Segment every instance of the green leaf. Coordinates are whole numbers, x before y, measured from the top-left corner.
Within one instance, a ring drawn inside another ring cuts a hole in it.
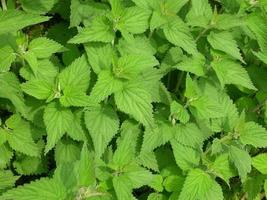
[[[264,153],[260,154],[252,158],[252,163],[253,167],[257,169],[257,170],[263,174],[267,175],[267,153]]]
[[[0,12],[0,34],[12,32],[14,32],[28,26],[40,23],[49,20],[49,17],[45,16],[41,16],[33,14],[29,14],[18,10],[13,9],[15,10],[1,11]]]
[[[245,25],[245,21],[244,18],[234,15],[224,13],[216,16],[216,22],[215,27],[218,29],[222,30],[226,30],[241,26],[241,27]]]
[[[37,56],[31,51],[27,51],[24,55],[23,53],[23,58],[26,60],[30,67],[34,75],[37,73],[38,67],[38,63]]]
[[[66,88],[72,88],[81,92],[86,92],[89,86],[90,78],[90,68],[85,56],[81,56],[75,60],[66,68],[61,72],[59,76],[60,88],[64,90]]]
[[[95,168],[94,159],[92,153],[90,153],[87,147],[86,143],[84,143],[81,153],[80,159],[77,165],[77,178],[79,186],[86,186],[93,185],[95,182]]]
[[[48,172],[47,171],[47,161],[45,158],[41,157],[34,157],[23,155],[16,157],[16,161],[13,163],[14,167],[15,168],[17,173],[24,175],[36,175],[44,173]]]
[[[98,78],[96,83],[93,88],[90,95],[90,99],[94,102],[98,103],[101,101],[102,101],[109,96],[114,93],[121,90],[122,88],[122,81],[118,79],[114,76],[112,72],[106,70],[102,70],[98,75]]]
[[[151,193],[148,197],[148,199],[146,200],[167,200],[167,197],[162,194],[158,193]]]
[[[7,126],[12,129],[11,133],[7,137],[8,142],[12,149],[30,156],[40,156],[40,151],[38,146],[34,141],[32,137],[32,131],[31,127],[29,123],[21,119],[21,117],[17,115],[12,115],[6,122]],[[14,123],[15,121],[15,124],[11,124]]]
[[[16,182],[19,177],[20,176],[14,176],[12,172],[9,170],[3,170],[5,171],[1,171],[0,176],[0,195],[1,193],[1,192],[6,190],[7,189],[14,187]]]
[[[112,58],[113,54],[113,50],[111,44],[93,43],[89,43],[91,44],[85,45],[85,49],[88,57],[88,60],[93,70],[96,74],[98,74],[102,71],[100,70],[106,70],[111,69]]]
[[[202,146],[202,143],[204,139],[204,135],[198,127],[193,123],[188,123],[186,124],[179,124],[175,126],[175,134],[174,138],[180,143],[186,146],[188,146],[196,149]]]
[[[182,60],[183,61],[179,63],[173,68],[176,68],[180,70],[192,73],[198,76],[204,76],[205,74],[204,68],[205,66],[205,59],[200,53],[199,55],[191,57],[186,57],[186,58]]]
[[[66,132],[68,132],[69,128],[73,122],[73,115],[71,111],[69,109],[61,107],[58,103],[52,102],[46,106],[44,113],[44,122],[46,127],[47,133],[47,143],[45,149],[45,153],[52,149],[55,145]]]
[[[122,129],[120,138],[118,141],[118,146],[115,152],[114,153],[112,162],[117,166],[120,167],[122,167],[130,163],[135,157],[136,149],[136,145],[137,139],[139,135],[140,131],[139,126],[134,123],[126,121],[126,122],[123,123],[121,129]],[[129,142],[129,141],[131,141],[130,145]]]
[[[243,182],[245,181],[247,177],[247,172],[248,174],[251,170],[251,158],[249,154],[244,150],[238,148],[234,146],[231,146],[229,150],[229,157],[231,161],[232,162],[233,162],[238,171],[239,176],[241,177],[241,181]]]
[[[6,167],[12,158],[13,156],[13,152],[11,148],[10,148],[8,144],[4,144],[0,145],[0,169],[2,169],[6,168]]]
[[[119,176],[115,176],[113,179],[113,186],[116,193],[117,199],[120,200],[134,200],[134,197],[132,193],[132,185],[130,180],[127,176],[123,175]]]
[[[152,126],[153,122],[153,116],[152,111],[153,113],[151,102],[151,97],[149,93],[142,87],[137,83],[128,83],[130,84],[125,84],[122,90],[115,93],[115,101],[118,108],[120,110],[132,116],[138,121],[142,123],[146,126]]]
[[[186,17],[187,20],[189,24],[193,26],[197,26],[206,28],[212,18],[212,9],[210,5],[208,0],[192,0],[191,3],[191,8]]]
[[[169,122],[156,120],[156,124],[154,127],[150,128],[146,128],[145,132],[144,133],[144,137],[142,146],[141,153],[145,153],[153,151],[155,149],[160,146],[165,144],[171,140],[174,136],[175,133],[173,128]]]
[[[62,200],[66,199],[66,189],[62,183],[55,180],[46,178],[42,178],[42,179],[18,187],[8,191],[1,196],[0,199],[26,200],[48,200],[46,199],[55,200]]]
[[[203,199],[203,200],[206,198],[204,198],[211,189],[212,189],[213,185],[213,181],[209,175],[203,171],[199,169],[192,169],[188,174],[185,181],[181,192],[179,198],[179,200],[186,200]]]
[[[1,73],[0,76],[0,86],[1,84],[0,91],[0,98],[9,99],[15,107],[19,113],[25,114],[25,106],[22,92],[20,86],[20,84],[15,74],[10,72],[6,72],[8,73]]]
[[[254,13],[254,14],[248,16],[246,20],[246,24],[247,26],[252,32],[260,47],[261,51],[266,51],[267,49],[267,42],[266,38],[267,26],[265,22],[266,22],[266,17],[265,17],[260,14],[258,14]]]
[[[13,49],[11,47],[6,45],[6,46],[1,47],[0,45],[0,72],[5,72],[10,70],[11,64],[15,61],[16,57],[16,56]]]
[[[119,128],[119,121],[118,117],[116,113],[111,106],[102,106],[104,107],[99,107],[93,108],[88,111],[85,112],[85,122],[86,126],[89,131],[92,138],[96,154],[96,157],[101,157],[105,150],[108,144],[111,140],[116,134]]]
[[[51,96],[54,92],[53,89],[54,89],[52,84],[46,81],[42,80],[34,79],[36,80],[31,80],[26,82],[26,83],[21,84],[21,87],[24,92],[40,100],[44,100]]]
[[[113,71],[116,77],[121,78],[132,79],[136,78],[137,75],[144,71],[151,69],[155,66],[159,64],[157,60],[154,56],[138,55],[128,55],[120,58],[119,59],[117,64],[113,67]]]
[[[236,42],[231,34],[231,33],[224,31],[225,32],[214,33],[216,32],[211,32],[208,37],[207,36],[208,41],[212,47],[213,48],[224,52],[230,56],[244,63],[244,61],[241,55],[240,51]]]
[[[36,56],[38,58],[47,58],[51,56],[51,55],[55,53],[60,52],[65,48],[60,44],[55,41],[52,40],[45,37],[38,37],[40,38],[33,39],[30,43],[28,47],[28,51],[29,51],[33,52]]]
[[[63,96],[60,97],[60,102],[63,106],[67,107],[72,106],[81,107],[90,106],[91,104],[91,102],[89,98],[85,93],[78,90],[74,87],[68,88],[70,87],[68,87],[64,89]]]
[[[70,40],[69,39],[69,43],[73,43],[78,44],[78,43],[95,42],[103,42],[107,43],[112,42],[113,38],[114,40],[115,33],[113,30],[113,29],[110,22],[106,17],[100,16],[101,17],[96,17],[93,21],[90,27],[87,27],[82,30],[81,31],[81,32]]]
[[[56,165],[58,166],[62,164],[68,163],[73,163],[79,159],[81,149],[79,145],[75,142],[70,139],[62,139],[56,144],[55,151],[55,157]]]
[[[134,6],[132,7],[131,7],[124,9],[125,13],[124,15],[120,17],[119,22],[115,25],[115,29],[116,28],[123,32],[128,32],[134,34],[139,34],[145,32],[148,27],[149,27],[148,22],[148,20],[150,16],[150,12],[144,10],[135,6]]]
[[[249,122],[242,125],[244,126],[238,127],[237,131],[239,132],[240,136],[240,141],[244,144],[249,144],[254,146],[255,147],[260,147],[258,148],[266,147],[267,145],[267,132],[265,128],[258,124],[254,122]]]
[[[229,179],[235,176],[236,174],[236,173],[229,161],[229,157],[228,154],[224,153],[224,154],[219,155],[211,165],[211,169],[215,172],[218,177],[222,178],[225,182],[229,184]]]
[[[45,0],[47,1],[37,0],[33,1],[29,0],[21,0],[21,4],[23,9],[28,12],[30,13],[39,14],[44,14],[51,10],[53,7],[59,0]]]
[[[189,121],[190,117],[190,116],[187,110],[182,105],[175,101],[173,101],[170,106],[171,116],[176,119],[180,121],[180,122],[185,124],[186,123]]]
[[[236,62],[232,60],[228,59],[221,59],[212,62],[212,66],[215,71],[220,82],[223,88],[225,84],[232,84],[245,87],[246,88],[254,90],[257,90],[253,84],[246,70],[243,66]]]
[[[173,139],[172,141],[171,139],[171,144],[175,160],[177,164],[182,170],[186,171],[194,168],[198,166],[200,161],[200,153],[196,150],[190,147],[184,145]]]
[[[154,176],[150,171],[135,164],[131,165],[133,166],[124,167],[126,168],[126,172],[123,174],[125,175],[129,178],[132,184],[132,186],[135,190],[135,188],[139,188],[146,185],[150,185],[150,184],[153,180]]]
[[[169,22],[168,24],[163,27],[164,34],[168,41],[177,46],[182,48],[187,52],[190,54],[194,55],[198,53],[197,52],[196,44],[192,36],[188,27],[180,18],[176,17],[173,21]]]

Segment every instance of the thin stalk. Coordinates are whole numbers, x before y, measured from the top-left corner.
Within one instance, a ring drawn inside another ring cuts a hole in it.
[[[207,28],[205,29],[201,32],[200,33],[197,37],[196,39],[196,43],[207,31],[211,28]]]
[[[2,9],[5,10],[7,10],[6,0],[1,0]]]

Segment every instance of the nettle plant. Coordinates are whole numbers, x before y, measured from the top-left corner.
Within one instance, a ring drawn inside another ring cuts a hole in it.
[[[245,199],[254,200],[263,199],[267,190],[267,132],[265,128],[267,121],[267,12],[267,0],[261,0],[97,0],[1,0],[0,23],[0,199],[7,200],[145,200],[200,200]]]

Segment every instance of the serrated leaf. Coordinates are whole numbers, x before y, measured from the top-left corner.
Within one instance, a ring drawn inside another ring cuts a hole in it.
[[[218,29],[222,30],[226,30],[237,27],[241,26],[241,27],[245,25],[245,20],[241,17],[224,13],[226,14],[222,14],[218,15],[217,14],[215,27]]]
[[[139,34],[145,32],[148,27],[148,20],[150,16],[150,12],[144,10],[140,8],[134,6],[132,7],[131,7],[124,9],[125,14],[121,16],[118,23],[114,26],[118,29],[123,32],[128,32],[134,34]]]
[[[5,171],[1,171],[0,176],[0,193],[8,189],[13,187],[15,184],[15,183],[19,177],[19,176],[12,175],[14,174],[9,170],[3,170]]]
[[[1,11],[0,12],[0,34],[12,32],[16,31],[25,27],[43,22],[49,20],[49,17],[45,16],[41,16],[32,14],[30,14],[20,11],[13,9],[15,10]]]
[[[108,70],[112,68],[110,67],[112,62],[113,50],[111,44],[93,43],[89,43],[91,44],[85,45],[85,49],[88,57],[88,60],[93,70],[96,74],[98,74],[102,71],[100,70]]]
[[[173,139],[172,141],[171,139],[171,144],[175,160],[177,164],[182,170],[186,171],[194,168],[198,166],[200,161],[200,153],[196,150],[190,147],[184,145]]]
[[[93,21],[90,27],[87,27],[82,30],[81,31],[81,32],[70,40],[69,39],[69,43],[73,43],[78,44],[78,43],[95,42],[102,42],[107,43],[112,42],[113,38],[114,40],[115,33],[112,28],[110,21],[105,17],[101,16],[102,17],[96,17]]]
[[[188,27],[181,19],[177,17],[171,22],[164,26],[163,29],[164,34],[168,41],[169,41],[173,44],[184,49],[187,52],[192,55],[197,54],[197,51],[196,44],[192,36]]]
[[[96,157],[101,157],[105,150],[108,144],[111,140],[116,134],[119,128],[119,120],[117,115],[113,108],[109,106],[104,106],[102,107],[97,107],[85,112],[85,122],[86,126],[89,131],[92,138],[96,154]]]
[[[40,14],[44,14],[51,10],[55,4],[56,2],[57,4],[58,0],[45,0],[47,1],[37,0],[33,1],[29,0],[21,0],[21,4],[24,10],[28,12],[29,13]]]
[[[116,77],[128,79],[133,79],[137,77],[137,75],[144,71],[151,69],[155,66],[159,64],[157,60],[154,56],[138,55],[128,55],[120,58],[119,57],[118,63],[115,64],[115,66],[113,66],[113,71]]]
[[[33,39],[30,43],[28,47],[28,51],[29,51],[33,52],[36,56],[38,58],[47,58],[51,56],[51,55],[55,53],[60,52],[65,48],[60,44],[55,41],[52,40],[45,37],[38,37],[40,38]]]
[[[192,0],[191,3],[191,8],[186,17],[187,20],[190,25],[194,26],[198,26],[206,28],[212,18],[212,9],[210,5],[208,0]]]
[[[185,124],[186,123],[189,121],[190,117],[190,116],[187,110],[182,105],[175,101],[173,101],[170,106],[170,109],[172,117],[173,117],[181,122]]]
[[[0,74],[0,86],[1,84],[0,91],[0,97],[5,99],[9,99],[18,111],[19,112],[23,114],[25,114],[25,106],[22,92],[19,86],[20,86],[20,84],[15,74],[10,72],[6,72],[8,73],[4,73]]]
[[[40,100],[44,100],[51,96],[52,95],[54,91],[52,90],[54,89],[52,84],[46,81],[42,80],[34,79],[36,80],[31,80],[26,82],[22,84],[21,85],[22,90],[26,93]]]
[[[213,181],[209,175],[203,171],[199,169],[192,169],[188,174],[185,181],[181,192],[179,198],[179,200],[187,200],[202,199],[204,200],[205,195],[212,189],[213,185]]]
[[[45,153],[52,149],[62,136],[68,131],[70,126],[73,122],[73,115],[71,111],[69,109],[61,107],[58,103],[52,102],[46,106],[44,113],[44,122],[46,127],[47,133],[47,143],[45,149]]]
[[[7,137],[8,143],[10,144],[11,148],[19,152],[21,152],[25,154],[30,156],[34,156],[38,157],[40,154],[40,150],[38,146],[34,141],[32,137],[32,132],[31,127],[29,123],[23,120],[17,115],[14,115],[9,118],[7,122],[6,122],[9,128],[12,128],[11,135],[10,133]],[[11,125],[17,117],[19,118],[17,122],[16,121],[14,125]]]
[[[162,121],[156,120],[156,124],[155,126],[151,128],[147,128],[144,133],[144,137],[142,146],[141,153],[145,153],[150,152],[157,148],[158,147],[167,143],[168,142],[174,137],[174,132],[175,134],[173,127],[169,123]]]
[[[12,63],[15,61],[16,57],[16,56],[13,49],[9,46],[5,46],[1,47],[0,45],[0,72],[4,72],[9,71],[10,68]]]
[[[267,145],[267,132],[265,128],[258,124],[254,122],[247,122],[249,123],[245,123],[244,126],[240,127],[238,127],[237,131],[239,132],[240,136],[240,141],[244,144],[249,144],[255,147],[260,147],[258,148],[266,147]]]
[[[118,79],[114,76],[112,72],[106,70],[102,70],[98,75],[98,79],[92,90],[90,95],[90,99],[94,102],[98,103],[106,98],[112,94],[122,89],[122,81]]]
[[[196,56],[191,57],[187,57],[184,59],[179,63],[174,66],[174,68],[176,68],[180,70],[192,73],[198,76],[204,76],[205,74],[204,68],[205,64],[205,59],[201,54]]]
[[[66,194],[66,189],[62,183],[58,181],[51,179],[46,178],[42,178],[42,179],[18,187],[8,191],[1,196],[0,199],[26,200],[48,200],[46,199],[55,200],[63,200],[67,197]]]
[[[174,136],[175,140],[176,140],[183,145],[191,147],[196,149],[202,146],[202,142],[204,141],[204,135],[198,127],[193,123],[188,123],[184,125],[183,124],[179,124],[175,126],[175,134]]]
[[[47,165],[47,161],[45,158],[41,157],[34,157],[28,156],[22,155],[24,156],[18,156],[13,164],[15,169],[18,174],[25,175],[36,175],[41,174],[47,172],[47,168],[46,163]]]
[[[72,88],[81,92],[86,92],[89,86],[90,78],[90,69],[85,56],[81,56],[75,60],[66,68],[61,72],[59,76],[60,88],[62,88],[64,90],[66,88]]]
[[[150,94],[137,83],[131,83],[129,84],[125,84],[122,90],[115,93],[115,101],[118,108],[119,109],[124,112],[132,116],[138,121],[142,123],[146,126],[152,126],[153,122],[153,116],[152,111],[153,113],[151,102],[151,98]]]
[[[247,174],[248,173],[251,171],[251,158],[249,154],[244,150],[238,148],[234,146],[231,146],[229,150],[229,157],[232,163],[234,163],[234,164],[238,171],[239,176],[241,177],[241,181],[243,182],[246,180]]]
[[[116,193],[117,199],[120,200],[126,200],[124,199],[130,200],[134,200],[134,198],[132,192],[132,185],[130,180],[127,176],[123,175],[119,176],[115,176],[112,181],[113,182],[113,186]]]
[[[208,41],[212,47],[213,48],[224,52],[230,56],[244,63],[244,61],[242,57],[236,41],[234,39],[230,32],[229,32],[223,31],[225,32],[214,33],[216,32],[211,32],[208,37],[207,36]]]
[[[258,43],[260,47],[261,51],[266,51],[267,49],[266,34],[265,34],[267,31],[267,26],[265,22],[266,21],[266,17],[265,17],[260,14],[253,13],[255,14],[248,15],[250,16],[246,18],[246,24],[251,31],[253,32],[254,36]]]
[[[0,145],[0,169],[2,169],[6,168],[7,164],[9,163],[13,156],[13,154],[12,150],[7,143],[5,144]]]
[[[235,171],[231,165],[229,161],[229,159],[228,154],[224,153],[224,154],[219,155],[215,160],[211,166],[211,168],[216,174],[218,176],[224,180],[225,182],[229,184],[229,179],[235,176],[236,175]]]
[[[216,73],[219,80],[223,88],[225,84],[233,84],[245,87],[246,88],[254,90],[257,90],[253,84],[246,70],[243,66],[236,62],[232,60],[228,59],[220,59],[222,60],[212,62],[212,66]]]
[[[62,139],[56,144],[55,151],[55,159],[57,166],[67,163],[73,163],[79,159],[81,149],[79,145],[75,142],[70,139]]]
[[[263,174],[267,174],[267,153],[263,153],[261,154],[260,154],[252,158],[252,166],[257,169],[257,170]]]
[[[80,159],[77,165],[77,178],[79,186],[86,186],[93,185],[95,182],[95,167],[94,158],[92,154],[93,153],[90,153],[87,147],[87,146],[86,142],[83,146],[81,153]]]

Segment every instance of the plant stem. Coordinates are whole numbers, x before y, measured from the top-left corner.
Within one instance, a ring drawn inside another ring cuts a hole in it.
[[[207,28],[205,29],[201,32],[199,34],[196,39],[196,43],[207,31],[211,28]]]
[[[4,10],[8,10],[7,9],[6,1],[5,0],[1,0],[2,9]]]

